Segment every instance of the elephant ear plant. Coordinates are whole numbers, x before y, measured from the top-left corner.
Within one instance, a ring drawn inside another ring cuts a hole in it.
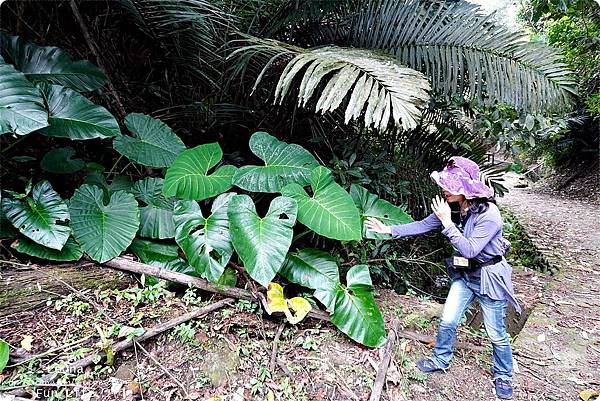
[[[120,136],[112,142],[116,150],[137,165],[167,166],[165,178],[147,177],[134,183],[123,179],[113,179],[109,185],[104,178],[90,179],[76,190],[70,200],[63,200],[46,179],[27,187],[24,193],[9,192],[2,199],[3,236],[16,238],[12,245],[16,251],[43,259],[62,261],[77,260],[84,254],[101,264],[129,250],[143,262],[205,279],[221,285],[236,285],[234,270],[229,267],[236,260],[257,283],[270,290],[269,313],[284,312],[289,322],[298,323],[311,308],[310,302],[298,297],[286,298],[278,281],[291,282],[312,290],[314,298],[330,313],[332,323],[352,339],[370,347],[380,347],[385,341],[386,335],[382,316],[374,300],[368,265],[356,265],[346,272],[342,282],[337,259],[322,250],[301,247],[293,242],[295,231],[310,232],[339,241],[361,241],[364,233],[363,222],[366,216],[379,216],[391,224],[412,221],[404,211],[380,199],[363,188],[353,186],[349,193],[336,183],[330,170],[323,166],[303,147],[282,142],[265,132],[256,132],[250,139],[250,149],[265,162],[264,166],[235,166],[223,164],[221,147],[216,143],[203,144],[187,150],[178,137],[162,122],[140,114],[129,114],[124,121],[126,125],[138,138]],[[258,213],[254,194],[271,197],[266,213]]]

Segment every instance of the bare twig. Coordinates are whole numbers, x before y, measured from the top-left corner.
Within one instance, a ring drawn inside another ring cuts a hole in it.
[[[341,390],[348,394],[351,398],[357,401],[360,401],[360,399],[347,385],[344,380],[344,378],[337,370],[331,362],[327,361],[329,365],[339,379],[336,383],[339,384]]]
[[[15,363],[12,365],[7,365],[6,368],[12,368],[26,363],[30,361],[38,359],[50,354],[66,349],[68,349],[74,346],[83,343],[93,336],[88,336],[78,340],[74,342],[62,345],[58,347],[52,348],[39,354],[34,355],[30,357]],[[12,353],[11,356],[12,358]]]
[[[135,346],[140,348],[145,354],[147,356],[170,378],[181,388],[187,399],[189,395],[186,389],[182,383],[171,373],[153,356],[138,342],[134,341]]]
[[[285,327],[285,323],[281,323],[277,331],[273,341],[273,346],[270,360],[269,369],[272,374],[274,373],[275,368],[275,364],[277,360],[277,353],[279,341],[281,335]]]

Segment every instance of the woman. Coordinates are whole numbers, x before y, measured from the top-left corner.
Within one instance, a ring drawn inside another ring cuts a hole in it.
[[[367,228],[376,232],[391,234],[392,238],[397,238],[427,233],[443,226],[442,234],[446,235],[460,255],[446,260],[452,281],[440,322],[432,357],[417,361],[417,367],[424,372],[445,371],[449,368],[453,352],[452,347],[458,325],[464,313],[473,300],[477,297],[483,313],[485,329],[493,347],[493,367],[496,395],[504,400],[512,398],[512,378],[513,372],[511,348],[504,321],[508,301],[513,304],[517,312],[521,310],[515,298],[511,278],[512,269],[504,257],[509,244],[502,236],[502,220],[491,189],[479,180],[479,166],[468,158],[453,156],[441,172],[434,171],[430,176],[443,190],[445,200],[438,196],[432,202],[433,213],[423,220],[403,225],[387,226],[375,218],[367,219]],[[457,227],[453,222],[448,202],[458,202],[460,209],[460,222]]]

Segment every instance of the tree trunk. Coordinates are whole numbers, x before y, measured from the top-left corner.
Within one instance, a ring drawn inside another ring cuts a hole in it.
[[[61,280],[78,289],[97,288],[101,289],[116,288],[126,288],[131,281],[131,276],[93,263],[78,266],[72,265],[36,266],[22,267],[17,268],[4,264],[0,260],[0,317],[11,315],[33,309],[46,302],[47,298],[55,298],[61,295],[73,293]]]

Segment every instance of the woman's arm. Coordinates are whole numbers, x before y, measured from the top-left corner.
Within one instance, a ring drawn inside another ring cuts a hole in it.
[[[406,224],[398,225],[391,225],[391,233],[393,239],[398,238],[423,234],[434,230],[440,228],[442,224],[439,218],[433,213],[428,216],[422,220]]]

